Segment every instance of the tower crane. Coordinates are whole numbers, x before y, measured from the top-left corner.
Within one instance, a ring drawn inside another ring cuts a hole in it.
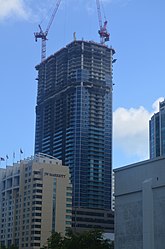
[[[42,40],[41,49],[41,61],[44,61],[46,58],[46,41],[48,40],[47,37],[49,30],[53,22],[55,16],[59,7],[61,0],[57,0],[56,4],[50,19],[47,26],[46,30],[44,32],[43,30],[40,24],[39,26],[38,24],[39,28],[39,32],[35,32],[34,34],[35,38],[36,43],[39,38]]]
[[[100,40],[101,44],[105,44],[105,42],[109,41],[110,34],[108,33],[107,28],[107,20],[104,21],[104,25],[102,22],[102,17],[101,13],[100,0],[96,0],[97,10],[98,14],[99,26],[100,28],[98,32],[100,36]]]

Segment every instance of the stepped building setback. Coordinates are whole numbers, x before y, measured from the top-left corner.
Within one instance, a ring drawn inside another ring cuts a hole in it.
[[[13,244],[17,246],[21,249],[29,248],[39,249],[44,245],[51,234],[51,231],[56,231],[64,235],[66,231],[66,229],[71,227],[72,213],[72,188],[70,182],[69,167],[62,166],[62,162],[55,158],[41,154],[39,154],[32,158],[27,159],[6,168],[0,169],[0,241],[0,245],[8,247]]]
[[[105,214],[111,210],[111,194],[112,156],[112,89],[113,85],[112,80],[112,70],[114,49],[97,43],[84,41],[74,41],[45,60],[40,64],[36,66],[38,73],[38,88],[36,114],[35,153],[42,152],[53,156],[61,160],[63,164],[69,167],[71,175],[71,180],[73,187],[73,205],[75,217],[73,217],[73,227],[80,228],[86,228],[99,227],[113,230],[113,215]],[[93,218],[98,212],[101,219],[100,223],[95,221]],[[90,214],[94,210],[90,217],[85,217],[86,213]],[[109,220],[107,215],[112,216]],[[83,213],[85,221],[83,221]]]

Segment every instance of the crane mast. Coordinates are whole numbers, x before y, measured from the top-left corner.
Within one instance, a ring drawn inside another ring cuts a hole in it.
[[[34,34],[35,38],[36,43],[39,38],[42,40],[41,45],[41,61],[44,61],[46,58],[46,41],[48,40],[47,37],[49,30],[52,24],[58,9],[60,4],[61,0],[57,0],[56,4],[50,19],[46,29],[44,32],[41,26],[40,24],[39,27],[39,32],[35,32]]]
[[[108,33],[107,28],[107,20],[104,21],[104,24],[102,24],[102,17],[101,13],[100,0],[96,0],[97,10],[98,14],[99,26],[100,28],[98,32],[100,36],[100,40],[101,44],[105,44],[105,42],[109,41],[110,34]]]

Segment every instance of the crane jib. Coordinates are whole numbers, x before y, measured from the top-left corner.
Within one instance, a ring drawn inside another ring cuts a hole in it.
[[[46,42],[48,33],[50,28],[52,24],[59,7],[61,2],[61,0],[57,0],[55,6],[55,7],[48,23],[46,30],[44,32],[41,26],[40,24],[39,27],[39,32],[36,32],[34,33],[35,39],[36,42],[39,38],[40,39],[42,40],[41,55],[41,61],[45,60],[46,58]],[[101,44],[103,44],[107,41],[109,41],[110,34],[108,33],[107,28],[107,20],[104,21],[104,24],[102,24],[102,17],[100,4],[100,0],[96,0],[97,11],[98,15],[99,25],[100,28],[98,32],[100,36],[100,40]]]
[[[57,0],[55,7],[49,21],[46,29],[45,32],[42,30],[42,28],[40,24],[39,27],[40,31],[39,32],[35,32],[34,34],[35,36],[35,40],[36,42],[38,38],[42,39],[41,57],[41,61],[45,60],[46,58],[46,42],[48,33],[50,28],[52,24],[58,9],[60,4],[61,0]]]

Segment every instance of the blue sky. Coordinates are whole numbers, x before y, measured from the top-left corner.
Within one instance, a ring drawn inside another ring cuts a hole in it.
[[[164,61],[165,55],[165,34],[164,29],[165,17],[164,13],[165,9],[165,0],[104,0],[104,8],[108,22],[108,29],[111,35],[110,43],[107,45],[115,47],[117,61],[114,65],[114,82],[115,84],[113,92],[114,131],[113,142],[113,166],[118,167],[139,161],[148,158],[148,121],[152,114],[158,110],[158,101],[160,97],[164,97],[165,81],[164,69],[165,65]],[[14,151],[16,155],[15,161],[20,159],[19,151],[21,147],[24,153],[22,157],[32,156],[34,149],[35,117],[35,110],[37,87],[35,66],[40,62],[40,54],[41,46],[40,42],[35,43],[33,33],[38,31],[38,25],[42,19],[42,26],[45,28],[51,14],[51,10],[56,0],[0,0],[0,30],[1,34],[0,45],[0,111],[1,115],[0,124],[0,156],[3,157],[9,156],[8,164],[12,164],[12,156]],[[91,40],[99,42],[98,32],[98,20],[95,0],[62,0],[61,4],[50,30],[47,43],[47,55],[51,54],[73,40],[73,32],[76,32],[77,39]],[[1,167],[5,166],[5,162],[1,162]]]

